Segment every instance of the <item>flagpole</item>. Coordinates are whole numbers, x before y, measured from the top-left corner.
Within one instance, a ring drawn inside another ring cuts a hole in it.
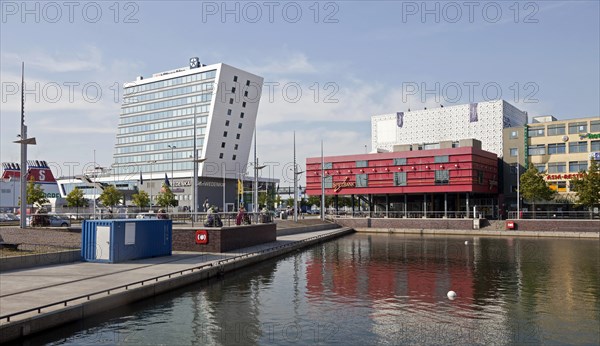
[[[27,227],[26,222],[27,190],[26,186],[27,182],[27,169],[26,165],[27,155],[27,144],[21,143],[20,149],[21,153],[20,172],[20,194],[21,198],[20,205],[20,228],[24,229]],[[24,117],[25,113],[24,108],[25,101],[24,92],[24,62],[22,62],[22,70],[21,93],[21,127],[20,140],[27,140],[27,128],[25,125]]]

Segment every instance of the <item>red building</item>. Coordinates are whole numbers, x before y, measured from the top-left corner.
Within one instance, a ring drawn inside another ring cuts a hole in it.
[[[371,154],[325,157],[323,171],[321,167],[321,157],[308,158],[306,164],[306,194],[321,196],[321,182],[324,181],[326,196],[335,196],[335,205],[339,204],[339,196],[350,197],[351,212],[366,211],[380,215],[384,214],[393,217],[444,217],[461,217],[472,211],[473,206],[477,206],[477,212],[490,216],[497,216],[498,172],[498,159],[496,154],[482,150],[480,141],[475,140],[462,140],[458,146],[442,142],[439,149],[401,151]],[[403,146],[399,149],[405,149],[412,146]]]

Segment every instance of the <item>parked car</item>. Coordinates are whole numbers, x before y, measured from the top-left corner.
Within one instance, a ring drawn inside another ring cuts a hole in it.
[[[53,227],[70,227],[71,223],[71,221],[67,218],[62,216],[56,215],[50,215],[50,226]]]
[[[41,220],[35,221],[39,223],[38,225],[34,224],[33,226],[37,226],[60,227],[70,227],[71,223],[69,219],[58,215],[46,214],[33,215]],[[29,226],[31,226],[31,216],[28,216],[25,223]]]
[[[137,213],[136,219],[157,219],[157,214],[155,213],[139,213],[138,215]]]

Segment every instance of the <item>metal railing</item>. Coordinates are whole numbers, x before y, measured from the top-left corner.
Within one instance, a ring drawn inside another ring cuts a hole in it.
[[[384,212],[371,211],[373,212],[365,211],[356,211],[354,212],[346,212],[329,214],[336,218],[364,218],[368,217],[373,218],[442,218],[467,218],[467,213],[464,211],[430,211],[426,212],[420,211],[392,211]],[[484,215],[478,211],[476,216],[479,218],[491,217],[491,215]],[[468,215],[469,218],[474,218],[472,210]]]
[[[65,220],[71,225],[77,224],[85,220],[101,219],[105,220],[118,219],[152,219],[167,218],[173,220],[174,223],[191,223],[193,218],[194,223],[205,225],[209,219],[209,215],[213,215],[213,219],[218,219],[222,222],[222,226],[236,226],[238,212],[223,212],[210,214],[202,212],[195,213],[187,212],[174,212],[168,213],[150,212],[124,213],[115,212],[111,213],[104,213],[95,215],[87,213],[53,213],[48,215],[54,215]],[[248,212],[246,214],[251,224],[260,223],[268,223],[273,222],[275,216],[273,212],[269,212],[265,213],[261,212],[256,213]],[[13,223],[3,222],[0,225],[10,225]],[[15,224],[19,224],[16,220]]]
[[[175,276],[182,276],[185,274],[191,274],[195,271],[216,267],[220,267],[220,273],[224,272],[223,265],[234,260],[238,260],[271,252],[275,252],[279,250],[298,246],[301,244],[324,238],[328,238],[342,231],[343,230],[333,230],[329,233],[316,235],[309,238],[259,250],[223,259],[193,267],[141,280],[126,284],[81,295],[71,298],[47,304],[37,307],[28,309],[13,313],[0,316],[0,320],[4,320],[8,323],[12,317],[21,315],[36,311],[40,315],[43,309],[59,306],[67,307],[70,302],[86,299],[88,302],[94,296],[105,294],[110,295],[112,291],[123,289],[128,290],[133,286],[144,286],[144,284],[152,282],[157,282],[161,279],[169,279]]]
[[[575,219],[600,219],[600,213],[597,211],[537,211],[521,211],[518,213],[515,211],[508,211],[508,219]]]

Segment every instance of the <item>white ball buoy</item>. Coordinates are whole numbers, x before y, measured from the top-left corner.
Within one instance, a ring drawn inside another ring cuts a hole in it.
[[[452,291],[449,291],[447,294],[447,296],[449,300],[453,300],[457,298],[456,292]]]
[[[466,241],[464,243],[465,245],[469,245],[467,244],[470,242]]]

